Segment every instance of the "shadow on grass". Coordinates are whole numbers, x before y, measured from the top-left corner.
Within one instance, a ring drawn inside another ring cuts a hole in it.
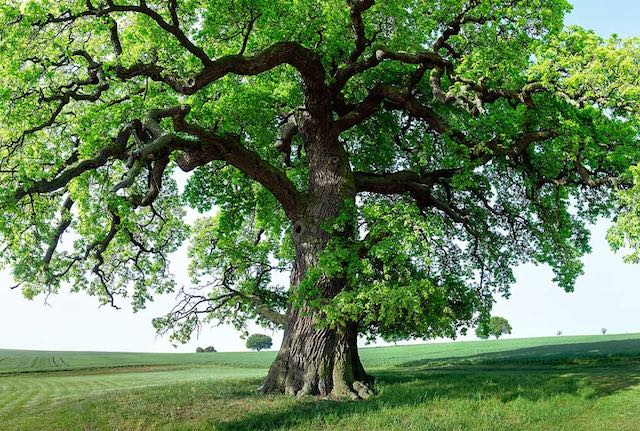
[[[542,364],[588,364],[609,363],[613,361],[627,361],[632,360],[640,363],[640,339],[633,339],[629,340],[618,340],[583,343],[571,343],[522,348],[497,352],[484,353],[463,357],[447,357],[431,358],[403,363],[399,367],[409,367],[450,364]]]
[[[289,403],[282,407],[264,411],[249,413],[243,418],[217,424],[218,429],[224,430],[255,429],[277,429],[323,423],[326,419],[333,420],[357,414],[365,414],[384,409],[407,406],[417,406],[443,400],[476,400],[490,399],[505,403],[518,399],[538,401],[561,395],[571,395],[583,398],[596,398],[605,396],[640,384],[640,341],[632,340],[560,345],[518,349],[497,353],[475,355],[464,358],[441,358],[408,363],[401,367],[373,372],[376,378],[379,394],[371,399],[363,401],[339,401],[304,399]],[[625,357],[629,360],[603,364],[604,359]],[[454,366],[437,367],[433,365],[448,361]],[[636,356],[631,356],[635,348]]]

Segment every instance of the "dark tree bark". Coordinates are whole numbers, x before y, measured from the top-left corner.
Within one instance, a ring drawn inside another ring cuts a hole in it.
[[[312,395],[359,398],[367,398],[372,392],[372,380],[365,372],[359,358],[357,347],[358,322],[351,322],[344,327],[333,329],[319,326],[318,311],[306,306],[298,308],[289,307],[288,320],[281,349],[269,372],[262,389],[266,393],[283,393],[297,395]],[[293,225],[293,238],[296,249],[296,256],[291,279],[291,288],[293,293],[325,250],[332,236],[341,235],[353,237],[356,232],[355,223],[348,223],[339,234],[326,232],[324,223],[333,219],[351,206],[355,207],[356,186],[347,155],[338,137],[338,130],[330,120],[330,110],[320,110],[313,115],[305,117],[302,122],[301,132],[310,165],[309,192],[303,214]],[[332,298],[349,285],[339,277],[321,278],[316,286],[325,299]]]
[[[272,365],[262,388],[263,393],[281,393],[300,396],[309,395],[360,398],[366,398],[371,395],[373,379],[367,375],[360,361],[357,348],[357,324],[353,323],[339,330],[331,329],[320,329],[316,326],[315,315],[310,309],[305,307],[298,309],[292,309],[289,314],[289,322],[285,332],[283,343],[276,359]]]
[[[359,358],[357,347],[358,323],[352,322],[342,328],[332,329],[319,326],[318,312],[310,307],[305,306],[298,308],[290,307],[282,345],[277,357],[271,367],[262,389],[266,393],[283,393],[293,395],[312,395],[359,398],[367,398],[371,393],[372,379],[366,374]],[[309,269],[316,263],[327,243],[327,236],[318,223],[299,222],[294,225],[294,237],[296,244],[296,258],[291,280],[292,289],[296,289],[303,280]],[[347,287],[342,279],[322,279],[318,282],[321,295],[328,299]],[[334,208],[339,208],[339,202],[334,202]]]
[[[271,368],[262,389],[266,393],[283,393],[293,395],[312,395],[359,398],[367,398],[371,393],[372,379],[366,374],[359,358],[357,347],[358,323],[353,321],[345,327],[336,329],[322,328],[318,325],[318,312],[307,306],[298,308],[290,307],[282,345],[278,355]],[[319,257],[327,243],[327,236],[318,223],[298,222],[294,225],[294,237],[296,244],[296,258],[290,286],[294,289],[298,287],[311,267],[316,264]],[[341,279],[323,279],[318,282],[320,291],[325,298],[331,298],[347,287]],[[334,201],[334,208],[339,208],[339,202]]]

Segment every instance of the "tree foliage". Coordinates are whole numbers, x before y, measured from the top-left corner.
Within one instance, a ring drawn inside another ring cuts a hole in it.
[[[507,334],[511,334],[512,328],[507,319],[497,316],[493,316],[485,321],[481,321],[479,326],[476,329],[476,336],[482,339],[487,339],[491,336],[493,336],[497,339],[503,335]]]
[[[266,335],[262,334],[252,334],[247,338],[246,343],[246,347],[250,349],[259,351],[271,348],[272,344],[272,338]]]
[[[13,268],[13,275],[27,298],[58,292],[63,285],[98,296],[103,303],[118,306],[120,298],[129,298],[137,311],[155,296],[177,289],[168,267],[168,256],[189,238],[190,271],[196,289],[181,289],[178,305],[154,325],[184,342],[204,319],[244,326],[250,319],[271,327],[284,326],[286,309],[302,304],[322,311],[324,325],[335,328],[356,321],[360,332],[373,337],[452,337],[489,314],[495,294],[508,295],[515,266],[528,261],[551,265],[558,285],[570,291],[583,269],[580,257],[589,251],[588,223],[621,210],[612,244],[637,246],[637,180],[638,144],[640,45],[639,40],[603,39],[585,29],[562,26],[569,4],[564,0],[456,0],[448,1],[298,0],[168,0],[8,0],[0,4],[0,265]],[[328,129],[343,148],[348,169],[343,183],[359,197],[345,203],[338,218],[322,222],[331,239],[298,290],[277,284],[275,274],[291,270],[296,253],[292,239],[294,226],[315,196],[309,185],[320,159],[311,138]],[[320,294],[316,280],[341,276],[347,287],[331,297]],[[187,226],[184,207],[217,213]],[[192,173],[183,191],[173,178],[176,169]],[[355,234],[344,234],[348,225],[356,225]],[[615,198],[620,189],[621,208]]]

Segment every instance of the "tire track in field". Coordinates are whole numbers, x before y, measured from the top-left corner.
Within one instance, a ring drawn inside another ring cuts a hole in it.
[[[37,394],[39,392],[39,388],[35,387],[29,388],[25,388],[20,385],[15,388],[18,389],[11,392],[16,396],[10,397],[9,398],[8,402],[4,402],[2,406],[0,406],[0,418],[4,415],[9,415],[10,413],[22,410]]]
[[[29,364],[29,368],[33,369],[37,368],[38,363],[41,357],[35,356],[30,360]]]
[[[36,404],[61,400],[71,397],[86,395],[84,390],[89,389],[88,393],[93,389],[93,385],[85,386],[80,383],[75,383],[73,379],[65,378],[61,379],[51,378],[42,378],[27,376],[22,377],[5,378],[13,380],[7,385],[0,386],[5,395],[0,397],[0,418],[22,410]]]

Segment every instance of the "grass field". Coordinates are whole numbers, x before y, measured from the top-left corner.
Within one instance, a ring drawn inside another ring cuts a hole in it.
[[[252,429],[411,430],[640,430],[640,334],[581,337],[562,337],[419,345],[361,349],[364,364],[376,378],[378,394],[370,400],[357,402],[259,395],[255,392],[275,352],[247,353],[173,354],[67,352],[43,352],[0,350],[0,430],[212,430]]]

